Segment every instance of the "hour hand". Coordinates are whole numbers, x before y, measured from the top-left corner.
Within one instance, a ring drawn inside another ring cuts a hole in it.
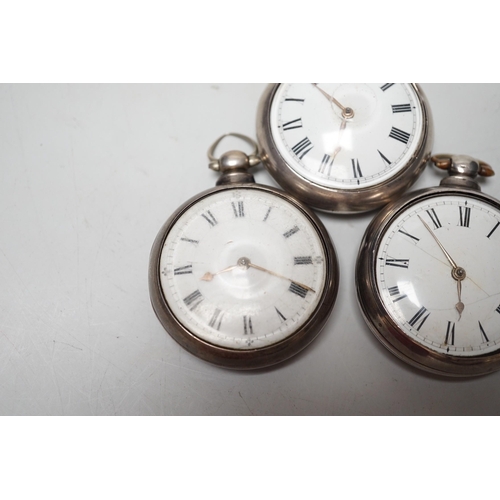
[[[458,298],[459,302],[454,306],[459,314],[459,320],[461,319],[461,315],[466,305],[462,302],[461,297],[461,292],[462,286],[461,284],[462,280],[458,280],[457,282],[457,286]]]
[[[206,272],[201,278],[201,280],[206,281],[212,281],[215,276],[228,272],[238,267],[237,265],[233,265],[226,268],[218,272],[214,273]]]
[[[222,270],[215,273],[206,272],[202,277],[201,280],[206,281],[212,281],[212,279],[216,276],[224,273],[229,272],[237,268],[244,269],[248,269],[250,261],[247,257],[243,257],[239,259],[238,260],[236,265],[234,265],[230,266]]]

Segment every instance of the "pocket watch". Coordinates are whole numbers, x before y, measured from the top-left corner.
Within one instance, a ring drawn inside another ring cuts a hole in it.
[[[433,139],[433,127],[430,109],[425,95],[417,84],[370,83],[311,83],[299,84],[283,83],[268,85],[261,98],[257,115],[257,133],[261,157],[268,170],[281,187],[311,207],[324,211],[338,213],[353,213],[370,211],[396,199],[418,179],[430,155]]]
[[[161,324],[180,345],[198,357],[223,367],[238,369],[252,369],[266,367],[285,360],[303,349],[317,336],[327,320],[335,303],[339,281],[339,271],[336,252],[324,226],[309,209],[289,195],[272,187],[256,184],[248,168],[260,163],[255,142],[239,134],[225,134],[209,149],[210,167],[222,173],[216,187],[203,192],[186,202],[170,217],[161,229],[152,247],[149,270],[149,287],[152,306]],[[239,151],[229,151],[216,160],[214,153],[220,141],[228,135],[233,135],[250,143],[256,150],[249,156]]]
[[[420,190],[406,195],[380,212],[368,227],[362,242],[356,265],[356,281],[358,301],[365,319],[374,335],[394,354],[411,365],[433,373],[451,376],[468,376],[481,375],[500,369],[500,234],[500,201],[482,193],[474,177],[493,175],[493,170],[485,163],[467,156],[439,155],[432,158],[434,165],[448,170],[449,176],[437,187]]]

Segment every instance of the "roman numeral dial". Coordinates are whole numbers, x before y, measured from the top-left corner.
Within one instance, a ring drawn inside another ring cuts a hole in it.
[[[440,188],[419,191],[413,198],[409,197],[379,216],[380,221],[385,215],[387,222],[376,228],[379,234],[367,232],[366,240],[377,241],[374,260],[379,299],[392,328],[401,333],[406,346],[418,345],[414,352],[430,351],[429,360],[436,354],[455,357],[459,360],[472,359],[500,351],[500,238],[497,231],[500,226],[500,204],[479,193]],[[364,240],[359,258],[368,258],[362,251],[370,252],[370,247]],[[462,361],[457,361],[455,366],[461,366]],[[399,338],[393,344],[399,344]]]
[[[257,185],[242,186],[238,184],[220,187],[201,195],[199,199],[183,208],[183,212],[175,218],[162,245],[159,272],[163,301],[167,303],[173,317],[168,326],[179,323],[184,331],[191,332],[188,343],[198,341],[205,346],[216,346],[234,351],[251,352],[269,348],[276,343],[285,343],[309,322],[325,299],[326,290],[330,285],[327,279],[328,243],[326,231],[314,222],[308,211],[279,191]],[[304,142],[297,150],[299,154],[306,153]],[[302,107],[300,102],[294,101],[289,103]],[[292,133],[296,130],[291,128],[286,133]]]
[[[339,190],[348,191],[363,188],[391,190],[394,179],[414,161],[427,139],[421,140],[427,128],[424,111],[425,103],[420,90],[413,84],[387,83],[367,84],[316,83],[312,84],[279,84],[270,98],[269,114],[258,119],[269,135],[269,148],[264,147],[274,177],[295,195],[312,183],[325,190],[335,190],[338,198]],[[326,196],[321,190],[316,189],[311,198]],[[292,191],[295,183],[298,192]]]

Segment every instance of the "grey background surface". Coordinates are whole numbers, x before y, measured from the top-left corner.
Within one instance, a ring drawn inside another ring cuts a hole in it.
[[[0,85],[0,415],[345,415],[498,414],[500,410],[500,373],[469,380],[448,380],[418,371],[395,359],[373,336],[359,314],[354,285],[354,266],[360,240],[373,215],[339,216],[320,214],[337,248],[342,272],[338,300],[328,324],[316,341],[294,359],[265,371],[240,373],[217,368],[195,358],[177,345],[161,327],[150,306],[147,282],[149,251],[160,226],[182,202],[215,184],[217,175],[207,168],[206,150],[218,136],[231,130],[255,137],[255,111],[265,84]],[[489,162],[500,173],[500,84],[422,84],[432,109],[436,131],[434,151],[470,154]],[[438,184],[443,175],[428,168],[412,190]],[[482,181],[483,191],[500,199],[500,176]],[[258,183],[276,185],[261,166],[256,173]]]

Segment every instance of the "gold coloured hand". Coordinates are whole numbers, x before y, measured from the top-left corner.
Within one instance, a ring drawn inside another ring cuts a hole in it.
[[[338,154],[341,150],[342,148],[340,144],[341,144],[341,140],[345,129],[347,124],[347,122],[345,118],[343,118],[342,121],[339,132],[338,137],[338,144],[336,148],[332,154],[332,158],[331,162],[332,164]]]
[[[339,101],[319,87],[317,83],[312,83],[312,84],[322,95],[328,99],[331,104],[333,103],[334,104],[342,111],[342,115],[344,119],[349,119],[354,117],[354,111],[352,108],[343,106]]]
[[[213,273],[207,272],[202,276],[201,280],[206,281],[212,281],[212,279],[216,276],[230,271],[240,266],[236,265],[233,265],[226,268],[216,273]]]
[[[427,223],[418,215],[420,220],[434,239],[448,260],[452,267],[452,278],[457,281],[457,285],[458,301],[455,307],[459,315],[459,321],[465,306],[461,299],[462,284],[461,283],[466,277],[466,271],[462,267],[458,266],[451,256],[434,233]]]
[[[252,268],[269,274],[279,278],[284,279],[293,283],[308,291],[316,293],[313,289],[303,284],[279,274],[254,264],[246,257],[241,257],[238,261],[236,265],[230,266],[221,271],[214,273],[206,272],[200,280],[207,281],[211,281],[216,276],[228,272],[237,268],[247,269]]]
[[[461,315],[465,307],[464,303],[461,300],[461,294],[462,284],[461,286],[462,281],[461,279],[457,280],[457,284],[458,298],[459,302],[455,305],[455,307],[459,314],[459,321],[461,317]]]
[[[418,217],[422,223],[426,228],[434,239],[454,269],[458,268],[457,264],[455,262],[439,240],[434,233],[427,223],[426,223],[419,214]]]
[[[262,271],[279,278],[284,279],[296,284],[305,289],[314,293],[317,293],[312,288],[308,287],[308,286],[298,282],[279,274],[272,271],[266,269],[257,265],[253,264],[249,261],[248,262],[248,267],[254,268],[254,269]]]

